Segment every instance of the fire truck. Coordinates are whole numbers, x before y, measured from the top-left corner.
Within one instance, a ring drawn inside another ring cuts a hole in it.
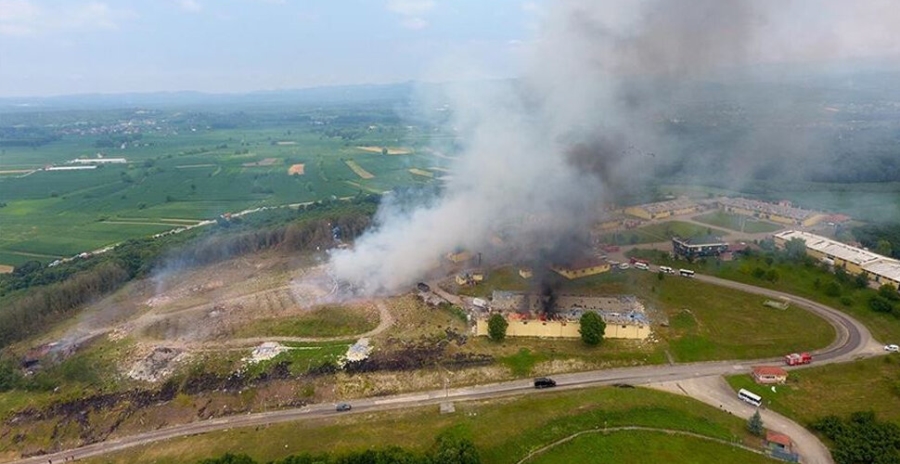
[[[792,366],[797,365],[808,364],[812,362],[812,357],[809,353],[805,352],[803,353],[793,353],[789,354],[784,357],[785,364]]]

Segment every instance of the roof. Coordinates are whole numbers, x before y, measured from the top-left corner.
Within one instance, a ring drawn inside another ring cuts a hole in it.
[[[788,372],[780,367],[772,366],[758,366],[753,368],[753,374],[759,376],[787,376]]]
[[[775,237],[788,241],[795,238],[799,238],[805,242],[807,247],[824,254],[831,256],[862,266],[870,264],[881,259],[887,259],[882,256],[877,254],[820,236],[801,231],[789,230],[775,234]]]
[[[697,236],[685,239],[683,238],[672,238],[686,245],[700,246],[713,245],[727,245],[727,243],[720,237],[713,235],[704,235],[700,236]]]
[[[795,220],[802,220],[820,213],[791,206],[787,204],[776,204],[743,198],[734,198],[722,197],[718,199],[720,205],[777,215],[784,217],[788,217]]]
[[[698,205],[691,200],[684,198],[677,199],[660,202],[643,204],[634,206],[636,208],[640,208],[650,213],[656,213],[668,211],[673,211],[696,207]]]
[[[780,433],[769,431],[767,431],[766,436],[766,442],[776,443],[782,445],[786,447],[790,447],[792,443],[791,438],[787,435]]]
[[[863,269],[870,273],[876,274],[894,281],[900,282],[900,261],[886,258],[864,266]]]
[[[568,270],[575,270],[586,269],[601,266],[608,266],[608,263],[604,260],[593,258],[586,258],[573,261],[568,263],[562,264],[555,264],[554,267],[559,269]]]

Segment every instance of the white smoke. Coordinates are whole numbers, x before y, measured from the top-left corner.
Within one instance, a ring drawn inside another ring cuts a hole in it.
[[[790,19],[778,15],[783,2],[738,0],[679,0],[612,1],[570,0],[548,4],[538,35],[527,43],[525,74],[518,80],[478,86],[447,87],[463,150],[451,167],[452,179],[437,200],[410,210],[386,199],[376,217],[376,227],[357,240],[353,249],[336,251],[330,260],[336,275],[368,293],[391,292],[423,279],[444,254],[458,249],[489,251],[493,234],[504,234],[518,252],[507,260],[533,261],[566,246],[573,234],[583,233],[603,208],[611,191],[621,189],[653,170],[647,150],[664,150],[666,140],[659,128],[672,99],[692,100],[684,83],[772,58],[784,59],[785,49],[777,39],[810,46],[793,52],[795,58],[817,53],[816,39],[825,29],[819,23],[804,35]],[[773,134],[739,140],[742,150],[763,140],[768,152],[791,134]],[[795,1],[789,11],[818,11],[818,2]],[[739,169],[749,171],[755,167],[749,163]]]

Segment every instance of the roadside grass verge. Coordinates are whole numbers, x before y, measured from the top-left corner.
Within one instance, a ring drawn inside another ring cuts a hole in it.
[[[250,322],[237,328],[235,336],[240,337],[275,336],[296,337],[334,337],[358,335],[374,329],[378,324],[378,314],[374,308],[368,307],[337,305],[326,305],[298,316],[288,317],[261,319]]]
[[[727,382],[736,390],[745,388],[762,396],[767,407],[806,425],[824,416],[833,414],[843,417],[860,410],[875,410],[880,420],[886,420],[900,425],[900,355],[890,355],[846,363],[825,365],[790,371],[787,384],[776,386],[774,393],[770,387],[755,384],[749,375],[727,376]]]
[[[171,463],[192,462],[226,453],[245,453],[262,462],[301,452],[323,452],[339,453],[376,447],[400,446],[422,453],[438,433],[449,428],[458,428],[470,434],[485,463],[513,463],[534,450],[577,432],[597,428],[636,425],[694,432],[706,436],[753,445],[759,442],[745,433],[745,421],[688,398],[646,389],[619,389],[606,387],[579,391],[552,392],[488,401],[456,403],[456,414],[439,414],[436,406],[413,408],[398,411],[354,414],[340,417],[271,425],[263,428],[242,428],[165,441],[84,461],[91,463]],[[626,462],[645,462],[642,446],[625,446],[635,442],[631,432],[608,435],[609,443]],[[666,462],[694,462],[690,453],[674,457]],[[659,435],[650,435],[643,440],[653,443]]]
[[[714,226],[740,232],[751,233],[768,233],[780,230],[785,227],[754,218],[735,214],[730,214],[723,211],[717,211],[703,215],[693,217],[695,221]]]
[[[621,245],[654,243],[667,241],[676,236],[688,238],[699,235],[705,235],[709,234],[719,236],[727,236],[728,232],[710,227],[705,227],[695,224],[679,221],[666,221],[668,222],[656,223],[630,230],[612,233],[601,236],[604,242],[617,245]]]

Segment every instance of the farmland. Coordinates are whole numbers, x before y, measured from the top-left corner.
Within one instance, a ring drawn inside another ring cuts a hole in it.
[[[417,169],[443,166],[447,162],[423,150],[437,136],[432,133],[427,140],[418,126],[399,125],[391,109],[377,103],[346,107],[293,107],[257,108],[225,114],[216,109],[190,113],[174,110],[118,110],[83,112],[14,113],[4,117],[4,124],[23,124],[54,137],[29,144],[6,141],[0,160],[0,223],[4,224],[0,245],[0,264],[17,265],[29,260],[49,261],[123,241],[257,207],[287,205],[355,196],[360,193],[380,193],[397,187],[429,182],[431,178],[417,174]],[[45,171],[44,166],[66,166],[69,161],[79,158],[125,158],[126,162],[101,164],[95,170]],[[381,146],[389,147],[383,155]]]

